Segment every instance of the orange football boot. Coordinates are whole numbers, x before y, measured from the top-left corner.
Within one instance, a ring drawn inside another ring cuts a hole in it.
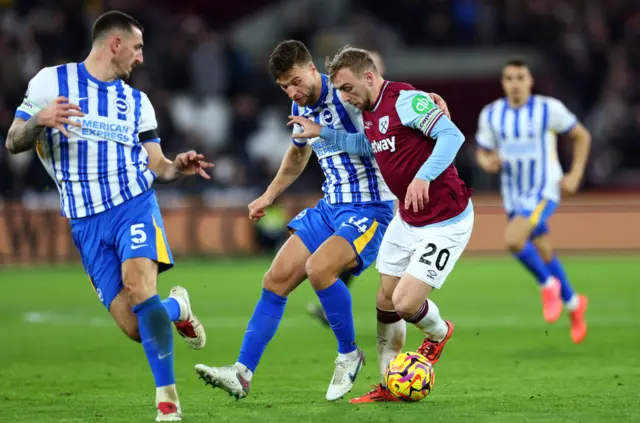
[[[417,352],[422,355],[426,357],[429,362],[433,365],[435,365],[439,359],[443,349],[445,345],[451,336],[454,330],[454,324],[450,321],[446,320],[445,323],[447,324],[448,328],[447,334],[443,340],[439,342],[433,341],[425,338],[422,344],[418,349]]]
[[[574,343],[581,343],[586,336],[587,332],[587,324],[585,319],[585,315],[587,308],[588,302],[588,298],[582,295],[578,295],[578,300],[579,306],[574,310],[569,312],[569,315],[571,323],[571,338]]]
[[[355,404],[371,403],[380,402],[395,402],[400,400],[394,396],[387,388],[380,384],[378,385],[371,385],[374,389],[362,396],[351,399],[348,403]]]
[[[543,315],[545,320],[550,323],[553,323],[559,319],[562,314],[563,309],[563,305],[560,294],[561,288],[560,283],[555,277],[551,286],[542,288],[541,293],[541,297],[543,305]]]

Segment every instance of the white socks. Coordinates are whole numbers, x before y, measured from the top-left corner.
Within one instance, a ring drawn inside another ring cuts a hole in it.
[[[406,319],[424,332],[427,338],[432,341],[441,342],[445,338],[448,331],[448,326],[445,321],[441,318],[437,305],[429,299],[427,299],[426,304],[410,319]],[[426,307],[426,314],[424,313]]]
[[[242,377],[247,381],[251,381],[251,380],[253,376],[253,372],[247,367],[241,363],[237,362],[236,362],[234,366],[241,374]]]
[[[160,387],[156,387],[156,405],[162,402],[167,402],[175,404],[178,409],[180,408],[180,405],[175,384],[173,384]]]
[[[401,353],[405,343],[406,335],[406,322],[401,319],[392,323],[383,323],[379,321],[377,323],[377,342],[376,346],[377,350],[379,369],[382,385],[385,386],[384,379],[385,372],[391,360],[397,355]]]

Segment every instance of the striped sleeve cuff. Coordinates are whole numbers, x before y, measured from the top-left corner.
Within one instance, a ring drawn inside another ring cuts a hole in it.
[[[33,115],[26,112],[22,110],[17,110],[14,117],[17,118],[25,120],[25,121],[30,119]]]

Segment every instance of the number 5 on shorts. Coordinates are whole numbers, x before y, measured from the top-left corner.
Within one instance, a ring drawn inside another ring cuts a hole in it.
[[[135,224],[131,226],[130,231],[131,229],[131,239],[133,243],[138,244],[144,243],[147,239],[147,235],[144,231],[144,223],[138,223],[140,224]]]

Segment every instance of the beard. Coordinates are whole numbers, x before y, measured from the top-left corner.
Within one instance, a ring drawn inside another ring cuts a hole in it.
[[[363,105],[362,109],[366,111],[370,111],[373,110],[374,106],[372,99],[371,92],[368,90],[365,94],[363,101]]]
[[[313,105],[315,102],[317,90],[316,90],[315,86],[311,86],[308,91],[309,92],[305,93],[306,98],[305,107],[308,106]]]

